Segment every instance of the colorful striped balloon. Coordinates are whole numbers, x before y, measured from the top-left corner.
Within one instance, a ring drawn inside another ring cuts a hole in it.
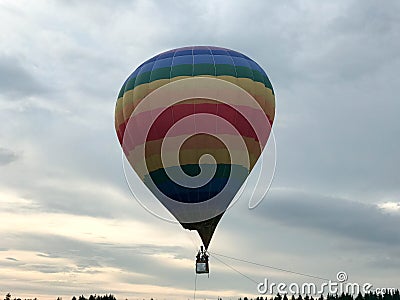
[[[130,75],[121,88],[115,110],[115,127],[119,141],[129,162],[139,177],[156,197],[186,229],[197,230],[206,248],[208,247],[212,236],[219,221],[254,166],[268,140],[275,113],[275,99],[272,86],[264,70],[250,58],[238,52],[224,48],[203,46],[192,46],[167,51],[153,57],[142,64]]]

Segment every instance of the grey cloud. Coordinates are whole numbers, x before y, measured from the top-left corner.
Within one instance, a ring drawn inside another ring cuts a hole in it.
[[[400,267],[400,259],[397,254],[398,253],[394,253],[394,254],[390,256],[384,255],[375,257],[375,258],[370,260],[368,263],[371,268],[378,269],[392,269],[396,272]]]
[[[7,257],[6,260],[18,262],[16,261],[20,261],[18,259],[11,257]]]
[[[71,120],[64,116],[60,117],[49,112],[30,108],[22,114],[18,112],[0,112],[1,116],[11,116],[15,121],[15,126],[5,126],[4,131],[24,132],[27,136],[22,140],[27,141],[23,146],[25,151],[38,154],[35,159],[28,159],[22,164],[16,164],[5,173],[1,173],[1,185],[17,190],[18,194],[35,202],[36,208],[42,211],[59,212],[64,212],[81,215],[113,217],[130,216],[136,203],[129,193],[123,174],[121,152],[113,127],[112,116],[113,104],[110,104],[110,118],[103,118],[96,124],[96,115],[89,114],[91,119],[83,123]],[[98,190],[91,190],[84,186],[87,182],[109,187],[122,195],[126,194],[126,201],[120,197],[118,201],[113,194],[102,193]],[[6,149],[0,149],[0,165],[18,158],[18,154]],[[49,181],[56,180],[59,184],[45,184]],[[42,119],[46,119],[46,127],[41,124]],[[91,124],[92,118],[95,124]]]
[[[51,256],[47,254],[39,253],[37,255],[38,257],[51,258]]]
[[[297,55],[299,61],[297,65],[307,71],[305,75],[309,78],[320,83],[329,81],[330,85],[335,87],[335,82],[344,82],[349,81],[353,82],[363,76],[369,77],[374,74],[386,64],[390,64],[391,59],[395,60],[399,58],[397,50],[400,46],[399,39],[399,25],[397,12],[400,7],[398,3],[394,1],[387,5],[383,6],[373,1],[366,1],[361,4],[358,0],[337,6],[330,17],[323,21],[318,30],[311,30],[311,34],[303,36],[303,47]],[[330,6],[321,4],[320,8]]]
[[[34,270],[38,272],[50,274],[59,273],[82,273],[93,274],[102,273],[99,271],[89,269],[87,266],[78,265],[73,267],[71,267],[59,265],[37,264],[26,264],[22,266],[21,267],[28,270]]]
[[[188,259],[194,261],[195,251],[178,246],[142,245],[123,245],[107,243],[103,244],[92,243],[67,237],[54,235],[22,234],[8,239],[9,246],[15,250],[34,251],[45,252],[49,261],[53,258],[66,258],[72,261],[72,265],[66,266],[41,263],[31,263],[27,264],[20,262],[19,268],[46,273],[64,273],[68,275],[75,273],[97,274],[103,272],[102,267],[111,267],[122,271],[116,274],[119,282],[142,284],[155,284],[161,287],[191,288],[194,280],[193,276],[187,276],[189,272],[192,275],[192,270],[175,266],[176,259]],[[222,289],[219,280],[207,283],[208,287],[216,290],[249,288],[249,283],[242,280],[238,282],[227,282]],[[232,272],[228,269],[214,274],[223,281],[223,276]],[[168,254],[172,257],[154,258],[156,254]],[[214,265],[220,264],[215,259]],[[110,292],[120,292],[118,291],[106,291]]]
[[[9,164],[19,159],[21,157],[17,153],[9,149],[0,147],[0,166]]]
[[[304,24],[318,24],[318,30],[304,28],[300,23],[298,29],[287,30],[303,30],[301,43],[294,53],[295,63],[291,71],[297,73],[297,79],[288,86],[285,77],[277,77],[277,115],[275,131],[278,149],[278,159],[277,182],[299,188],[329,190],[333,193],[348,193],[362,195],[366,202],[386,194],[397,194],[400,185],[395,166],[400,164],[398,153],[400,146],[395,138],[400,129],[395,112],[399,110],[399,104],[395,96],[398,83],[397,75],[400,59],[399,53],[400,45],[399,40],[398,3],[392,2],[385,6],[369,1],[362,5],[357,1],[339,4],[333,11],[331,15],[320,23],[307,18],[317,15],[306,15]],[[285,128],[278,128],[282,122],[282,117],[289,121]],[[293,45],[288,41],[289,48],[293,50]],[[303,16],[295,14],[294,18]]]
[[[390,246],[400,247],[400,217],[385,213],[375,205],[351,201],[339,198],[313,194],[302,192],[284,192],[274,191],[268,196],[268,200],[263,202],[260,208],[256,210],[256,213],[286,225],[306,228],[313,231],[318,231],[355,240],[358,240],[371,243],[377,243]]]
[[[213,237],[210,251],[266,265],[325,278],[335,278],[335,274],[340,270],[346,270],[353,278],[358,277],[378,285],[398,285],[394,279],[398,277],[398,271],[397,264],[400,247],[398,230],[399,219],[392,218],[386,219],[386,214],[372,205],[360,203],[343,199],[292,190],[273,189],[256,209],[248,210],[248,195],[244,194],[240,200],[224,215]],[[260,272],[269,278],[278,278],[287,282],[295,282],[308,279],[304,277],[260,267],[252,269],[254,273],[243,270],[250,265],[233,260],[221,258],[227,263],[248,275],[257,278]],[[358,204],[362,205],[360,210]]]
[[[34,251],[46,251],[49,259],[54,258],[67,258],[73,261],[74,265],[71,267],[47,265],[43,264],[24,264],[23,268],[34,270],[45,273],[53,273],[64,272],[71,273],[78,272],[91,273],[101,272],[101,267],[113,267],[129,273],[133,272],[125,278],[126,282],[132,282],[133,277],[136,283],[148,283],[152,284],[151,278],[155,276],[159,276],[159,284],[164,285],[169,285],[171,284],[183,287],[190,282],[175,279],[169,274],[181,271],[175,269],[172,265],[164,265],[151,257],[152,255],[160,253],[168,253],[182,256],[181,252],[186,253],[183,248],[176,246],[139,245],[125,246],[109,244],[108,245],[96,244],[61,236],[51,235],[37,235],[25,234],[9,240],[10,247],[17,250]],[[98,267],[100,271],[93,270]],[[171,259],[166,258],[167,261]]]
[[[33,95],[43,93],[47,88],[35,78],[34,74],[28,69],[33,67],[28,62],[24,62],[16,57],[10,56],[0,55],[0,93],[8,97],[13,100],[19,100],[15,97]]]

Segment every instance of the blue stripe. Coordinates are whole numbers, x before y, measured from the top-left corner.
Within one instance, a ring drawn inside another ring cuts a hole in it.
[[[232,58],[234,62],[235,66],[242,66],[246,67],[251,68],[250,64],[249,64],[248,60],[240,57],[232,57]]]
[[[193,63],[193,56],[191,55],[185,55],[183,56],[176,56],[173,58],[172,65],[173,66],[184,64],[188,64],[192,65]]]
[[[231,50],[227,50],[227,51],[229,54],[230,55],[233,57],[238,57],[246,59],[250,59],[250,58],[244,55],[243,54],[236,51]]]
[[[170,198],[179,202],[188,203],[197,203],[206,201],[221,193],[228,181],[228,178],[213,178],[205,185],[199,188],[192,189],[177,185],[175,182],[171,181],[166,182],[162,184],[158,184],[157,187],[164,195]],[[236,179],[231,179],[230,191],[236,193],[241,186],[245,180],[245,177],[240,180]]]
[[[180,50],[176,51],[174,56],[176,57],[179,56],[183,56],[190,55],[191,57],[192,53],[192,50],[181,50],[179,51]]]
[[[193,55],[203,54],[207,54],[210,55],[211,53],[212,52],[208,49],[194,49],[193,51]]]
[[[219,194],[224,189],[229,179],[230,181],[229,191],[223,191],[233,193],[233,197],[248,176],[248,169],[240,165],[218,164],[217,167],[217,174],[221,174],[217,177],[215,175],[212,179],[202,186],[197,188],[189,188],[178,184],[169,178],[164,168],[152,172],[144,178],[143,182],[150,188],[150,190],[154,189],[155,184],[161,193],[170,198],[183,203],[196,203],[206,201]],[[175,174],[172,176],[177,176],[177,171],[189,166],[195,166],[193,165],[184,165],[182,166],[178,166],[168,167],[170,174]],[[207,165],[203,165],[202,168],[211,167]],[[191,180],[189,176],[186,181]],[[189,181],[185,183],[188,185]],[[176,178],[174,179],[178,180],[180,179]]]
[[[143,65],[138,74],[139,75],[144,73],[147,72],[151,71],[153,68],[154,62],[150,62],[148,63]]]
[[[175,52],[174,51],[170,51],[172,52],[163,53],[158,56],[158,59],[168,58],[173,57]]]
[[[215,64],[226,64],[233,65],[233,62],[231,57],[226,55],[216,55],[212,56],[214,57]]]
[[[210,64],[214,64],[214,61],[212,56],[210,55],[195,55],[193,56],[194,60],[194,64],[200,64],[205,63]]]
[[[159,69],[157,68],[170,67],[172,64],[172,55],[171,57],[157,60],[154,64],[154,70]]]

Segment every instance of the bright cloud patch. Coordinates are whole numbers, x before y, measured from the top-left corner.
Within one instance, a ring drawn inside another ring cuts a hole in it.
[[[379,206],[378,207],[383,210],[387,212],[394,213],[400,213],[400,202],[385,202],[377,205]]]

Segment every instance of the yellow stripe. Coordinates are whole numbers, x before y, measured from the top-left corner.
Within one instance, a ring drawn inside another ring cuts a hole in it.
[[[213,155],[218,163],[229,163],[233,161],[246,167],[248,157],[250,160],[250,170],[253,168],[261,152],[261,150],[258,142],[251,138],[244,138],[247,149],[245,153],[241,150],[235,149],[230,149],[228,154],[227,149],[215,148],[203,148],[205,144],[199,145],[199,149],[184,149],[184,145],[179,151],[175,149],[164,148],[164,152],[163,155],[166,165],[163,166],[161,162],[161,146],[164,140],[150,141],[146,143],[146,147],[143,145],[138,146],[129,152],[128,156],[128,160],[134,163],[134,168],[138,175],[143,176],[147,174],[147,167],[143,164],[145,160],[150,172],[163,167],[177,165],[172,163],[177,161],[177,154],[181,159],[181,164],[197,164],[200,156],[205,153]],[[171,145],[176,145],[181,138],[182,137],[172,137],[168,139]],[[225,137],[220,139],[232,139],[233,137],[228,135],[224,135]],[[232,158],[229,161],[229,156]]]
[[[116,118],[116,128],[128,120],[137,105],[149,94],[153,91],[166,84],[175,81],[186,78],[190,78],[192,76],[180,76],[170,79],[160,79],[147,84],[142,84],[127,92],[123,95],[121,105],[117,105],[116,108],[115,114],[119,116],[121,115],[120,111],[121,109],[123,118]],[[273,120],[275,112],[275,98],[271,90],[260,83],[247,78],[238,78],[231,76],[218,76],[217,78],[230,82],[239,86],[251,94],[253,97],[259,104],[270,119]],[[232,99],[232,104],[244,105],[239,101],[234,101],[238,99]],[[164,106],[154,103],[154,108]],[[213,76],[201,76],[204,77],[215,77]],[[245,103],[248,105],[253,105]]]

